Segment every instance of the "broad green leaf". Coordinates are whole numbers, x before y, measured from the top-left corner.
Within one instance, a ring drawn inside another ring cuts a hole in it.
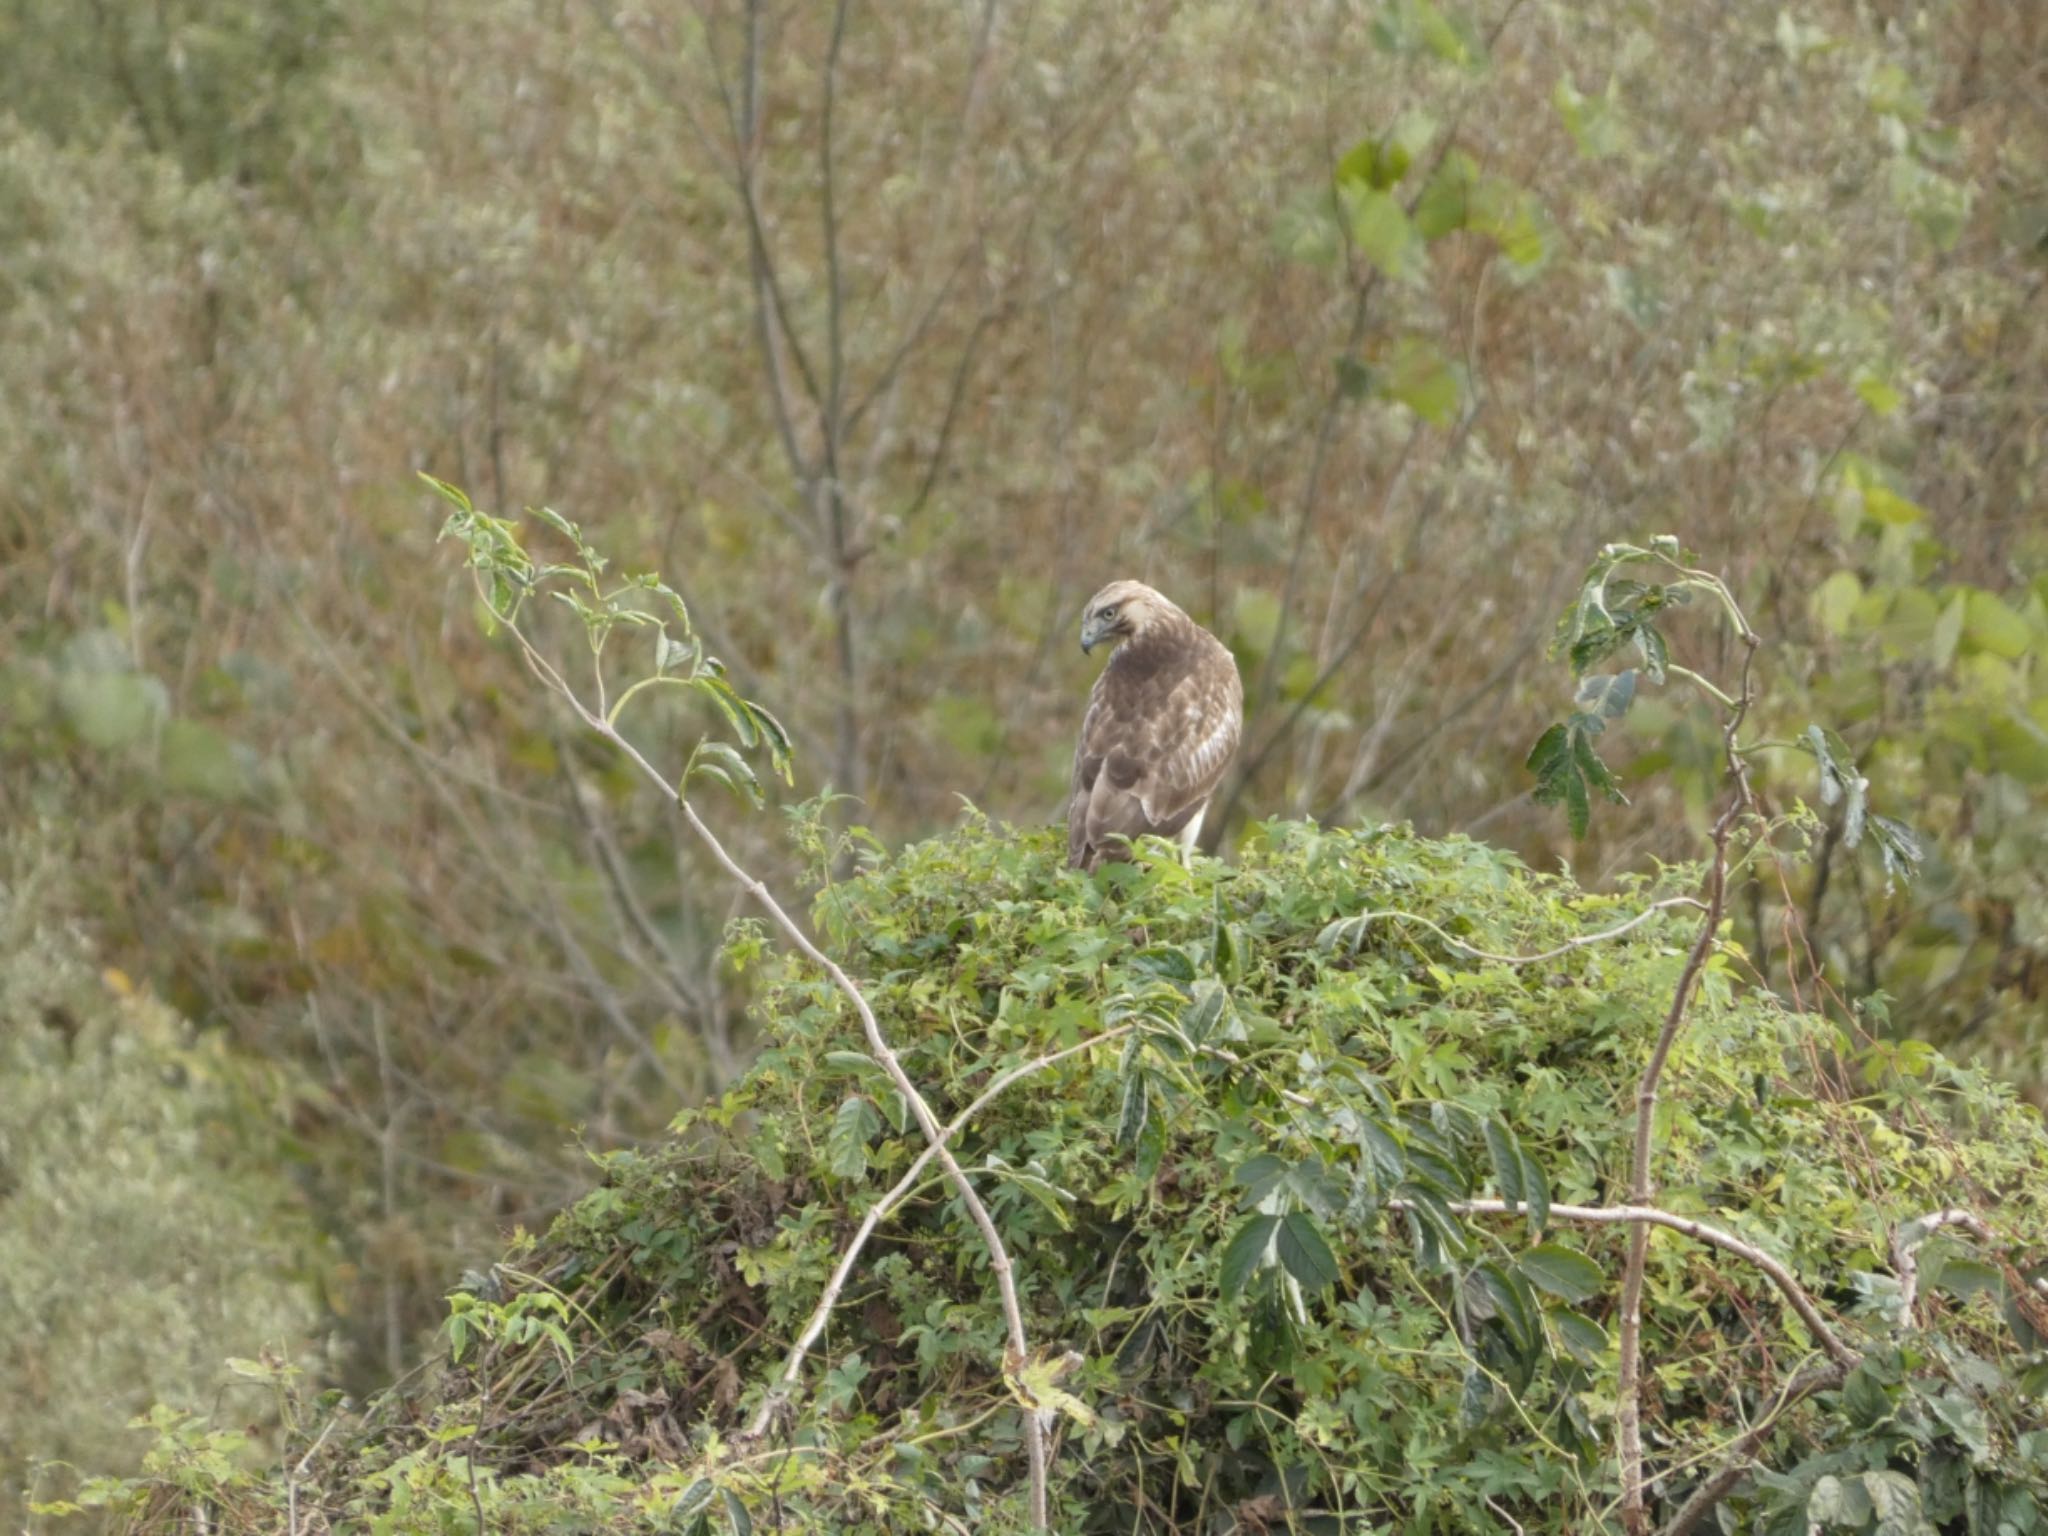
[[[1405,405],[1433,425],[1443,425],[1455,415],[1461,395],[1457,374],[1435,345],[1420,337],[1405,337],[1396,342],[1375,372],[1375,383],[1381,395]]]
[[[753,1528],[751,1518],[744,1504],[731,1489],[721,1490],[726,1517],[734,1536],[752,1536]]]
[[[1320,1291],[1336,1281],[1339,1275],[1339,1267],[1313,1216],[1305,1211],[1293,1211],[1282,1218],[1274,1242],[1279,1263],[1305,1291]]]
[[[862,1178],[869,1168],[868,1143],[882,1128],[882,1117],[875,1105],[866,1097],[855,1095],[844,1100],[835,1114],[827,1139],[828,1169],[837,1177],[850,1180]]]
[[[169,696],[160,681],[142,673],[105,671],[66,674],[57,685],[57,706],[74,732],[86,745],[102,751],[113,751],[137,744],[149,736],[169,714]]]
[[[1402,278],[1417,269],[1420,241],[1403,206],[1392,192],[1354,185],[1343,189],[1351,238],[1358,251],[1389,277]]]
[[[685,779],[685,789],[689,779],[704,775],[722,784],[747,803],[757,808],[764,802],[759,782],[751,767],[729,743],[706,739],[698,744]]]
[[[1604,721],[1616,719],[1626,714],[1633,703],[1636,691],[1637,673],[1632,669],[1618,673],[1589,675],[1581,680],[1575,702],[1578,709],[1589,716]]]
[[[224,734],[200,722],[174,719],[165,727],[161,742],[160,772],[164,786],[172,791],[223,801],[237,799],[247,788],[247,777],[237,744]]]
[[[1810,609],[1815,619],[1828,634],[1839,637],[1848,633],[1854,615],[1863,595],[1863,584],[1854,571],[1840,570],[1828,576],[1815,590],[1809,602]]]
[[[1246,1191],[1239,1203],[1239,1210],[1251,1210],[1257,1208],[1280,1190],[1290,1171],[1290,1166],[1285,1159],[1270,1153],[1260,1153],[1240,1164],[1231,1177]]]
[[[1526,1202],[1529,1228],[1532,1236],[1538,1236],[1548,1226],[1551,1200],[1548,1178],[1541,1166],[1525,1149],[1521,1149],[1522,1197]]]
[[[1253,1275],[1272,1261],[1274,1243],[1281,1226],[1281,1217],[1270,1214],[1250,1216],[1238,1229],[1224,1251],[1219,1279],[1220,1292],[1227,1298],[1242,1295]]]
[[[1565,1309],[1556,1309],[1547,1314],[1555,1327],[1561,1344],[1565,1351],[1582,1364],[1595,1367],[1600,1364],[1609,1347],[1609,1335],[1600,1324],[1578,1312]]]
[[[1498,1119],[1489,1117],[1484,1123],[1484,1137],[1492,1164],[1496,1186],[1511,1211],[1515,1210],[1524,1198],[1523,1173],[1523,1160],[1519,1143],[1512,1130]]]
[[[691,685],[713,700],[744,748],[751,750],[758,744],[759,732],[755,719],[733,688],[722,677],[708,674],[691,679]]]
[[[1123,1083],[1117,1140],[1119,1146],[1128,1149],[1136,1147],[1145,1130],[1150,1113],[1150,1096],[1147,1075],[1141,1070],[1128,1075]]]
[[[2026,655],[2032,644],[2032,631],[2024,618],[1993,593],[1972,588],[1966,595],[1964,635],[1975,648],[2011,660]]]
[[[1606,1279],[1598,1265],[1581,1253],[1558,1244],[1547,1243],[1533,1247],[1516,1260],[1520,1273],[1534,1286],[1569,1303],[1583,1302],[1602,1291]]]

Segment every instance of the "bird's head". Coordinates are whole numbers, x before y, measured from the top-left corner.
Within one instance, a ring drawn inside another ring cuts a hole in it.
[[[1080,637],[1083,652],[1090,652],[1097,644],[1107,642],[1112,645],[1136,638],[1144,633],[1148,626],[1176,611],[1175,606],[1159,592],[1140,582],[1121,579],[1104,587],[1092,597],[1084,609]]]

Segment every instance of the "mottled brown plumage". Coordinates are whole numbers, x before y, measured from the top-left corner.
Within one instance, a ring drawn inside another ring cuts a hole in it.
[[[1129,858],[1128,841],[1146,834],[1179,839],[1184,850],[1191,849],[1200,830],[1203,814],[1238,745],[1242,721],[1242,685],[1233,657],[1224,645],[1156,590],[1134,581],[1117,581],[1099,591],[1084,610],[1081,639],[1084,652],[1107,640],[1116,650],[1094,686],[1077,744],[1068,808],[1069,866],[1093,870],[1105,861]]]

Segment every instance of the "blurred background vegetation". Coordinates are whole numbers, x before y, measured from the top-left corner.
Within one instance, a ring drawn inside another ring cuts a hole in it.
[[[1804,998],[1981,1060],[2048,1098],[2048,13],[2033,0],[1322,1],[1256,7],[1149,0],[699,0],[0,0],[0,1371],[0,1519],[33,1455],[105,1460],[123,1414],[152,1396],[211,1398],[263,1346],[357,1390],[405,1370],[459,1268],[588,1183],[583,1153],[650,1137],[746,1059],[745,985],[716,956],[736,899],[613,760],[572,736],[503,647],[483,641],[418,468],[463,483],[490,509],[554,504],[632,565],[663,568],[744,690],[780,711],[799,742],[799,796],[846,792],[839,812],[892,843],[950,822],[963,800],[1025,825],[1054,816],[1089,667],[1071,641],[1080,600],[1112,575],[1153,580],[1231,642],[1248,684],[1247,742],[1217,835],[1269,813],[1468,831],[1593,882],[1691,851],[1716,771],[1711,720],[1661,698],[1639,703],[1614,758],[1634,801],[1581,844],[1529,796],[1523,754],[1559,704],[1547,624],[1602,540],[1672,531],[1726,572],[1765,639],[1766,716],[1791,738],[1816,716],[1840,723],[1882,810],[1922,833],[1928,871],[1901,891],[1831,823],[1811,871],[1744,886],[1737,932],[1772,985],[1796,915],[1830,985]],[[790,886],[801,864],[773,820],[733,822],[746,857]],[[1787,753],[1762,777],[1774,804],[1812,793],[1812,762]]]

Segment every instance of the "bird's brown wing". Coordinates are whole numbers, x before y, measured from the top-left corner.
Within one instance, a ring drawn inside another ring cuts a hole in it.
[[[1107,670],[1093,694],[1077,750],[1068,816],[1070,863],[1092,868],[1109,850],[1112,837],[1175,836],[1207,803],[1235,751],[1241,729],[1242,690],[1233,660],[1219,643],[1170,683],[1160,679],[1148,686],[1119,690]]]

